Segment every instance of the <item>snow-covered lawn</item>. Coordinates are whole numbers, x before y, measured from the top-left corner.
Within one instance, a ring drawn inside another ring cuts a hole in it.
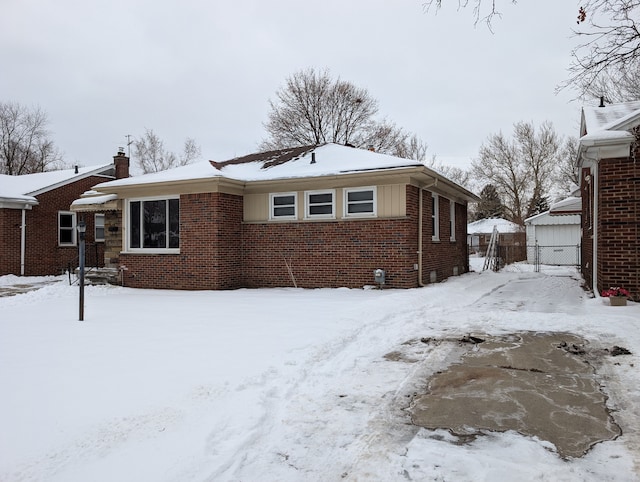
[[[607,300],[588,298],[574,269],[562,268],[533,273],[529,266],[517,264],[499,273],[470,273],[439,284],[412,290],[280,289],[192,292],[140,290],[109,286],[87,286],[84,323],[78,320],[78,289],[63,278],[36,291],[0,299],[0,481],[256,481],[425,480],[474,481],[529,480],[562,481],[639,480],[640,448],[640,363],[640,304],[610,308]],[[456,444],[447,431],[414,428],[403,409],[426,386],[426,376],[451,362],[446,350],[424,348],[417,363],[388,360],[383,355],[407,348],[403,343],[423,337],[460,337],[469,333],[503,334],[521,330],[568,331],[582,335],[595,347],[624,346],[634,354],[607,358],[600,370],[615,419],[624,432],[617,440],[598,444],[583,458],[561,460],[547,442],[510,433],[490,433],[468,444]],[[0,276],[1,286],[21,279]]]

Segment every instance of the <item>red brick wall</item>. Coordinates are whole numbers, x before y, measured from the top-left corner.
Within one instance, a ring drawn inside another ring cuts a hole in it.
[[[373,270],[380,268],[386,270],[386,286],[391,287],[411,287],[416,285],[416,273],[412,267],[416,261],[415,228],[410,219],[364,220],[246,224],[243,228],[243,284],[247,287],[262,287],[295,286],[285,263],[289,263],[298,287],[310,288],[323,287],[361,287],[365,285],[374,285]]]
[[[418,202],[418,189],[407,185],[407,217],[397,219],[369,219],[282,223],[242,223],[243,203],[241,196],[216,193],[184,195],[180,197],[180,255],[121,254],[120,263],[126,266],[124,285],[143,288],[200,289],[231,289],[241,287],[286,287],[295,285],[287,268],[288,262],[298,287],[360,287],[374,284],[373,271],[378,268],[386,269],[386,287],[397,288],[417,287],[418,274],[414,266],[417,262]],[[452,275],[454,266],[458,266],[460,273],[468,271],[466,240],[466,206],[456,205],[457,242],[450,242],[448,201],[442,197],[440,206],[441,242],[433,244],[429,230],[431,215],[431,195],[426,191],[423,195],[425,282],[429,281],[429,272],[436,269],[439,281]]]
[[[418,286],[418,273],[415,268],[418,258],[418,208],[419,190],[407,185],[407,217],[400,219],[385,219],[339,220],[323,222],[271,223],[245,224],[243,232],[245,287],[270,286],[294,286],[286,264],[289,263],[298,286],[307,288],[320,287],[360,287],[374,284],[373,271],[378,268],[386,270],[386,288],[408,288]],[[453,265],[458,266],[459,273],[468,271],[468,263],[466,243],[466,206],[456,205],[456,242],[450,242],[449,205],[448,199],[440,198],[440,242],[431,242],[431,194],[425,190],[423,197],[423,282],[428,283],[431,270],[436,270],[438,282],[453,274]]]
[[[626,287],[632,294],[633,299],[640,300],[640,285],[639,281],[640,271],[640,168],[628,158],[601,160],[599,164],[599,186],[598,241],[598,291],[614,286]]]
[[[124,281],[126,286],[141,288],[196,289],[231,289],[241,287],[241,269],[242,245],[241,241],[243,204],[242,197],[219,193],[188,194],[180,196],[180,254],[164,254],[160,255],[142,254],[121,254],[119,262],[127,267]]]
[[[466,205],[456,204],[455,216],[456,228],[455,242],[450,241],[451,234],[450,223],[450,200],[441,196],[439,198],[439,241],[432,241],[433,232],[431,227],[432,209],[432,194],[428,191],[423,192],[423,277],[422,281],[425,285],[430,282],[432,271],[436,272],[436,281],[441,281],[453,275],[454,266],[458,268],[458,273],[461,274],[469,271],[468,260],[468,251],[466,238],[467,214]],[[407,208],[411,205],[418,205],[418,189],[407,186]]]
[[[13,274],[20,275],[20,242],[21,210],[7,209],[0,209],[0,275]]]
[[[26,232],[25,275],[29,276],[52,275],[63,273],[69,262],[77,259],[78,253],[78,246],[58,247],[58,211],[69,211],[71,203],[96,184],[105,181],[104,177],[96,177],[92,176],[44,193],[37,196],[38,204],[26,212]],[[0,264],[0,274],[20,274],[20,236],[21,210],[15,210],[3,209],[0,217],[5,219],[4,223],[9,234],[5,234],[5,229],[1,230],[3,238],[7,236],[6,243],[2,244],[2,260]],[[84,216],[87,226],[87,232],[86,239],[87,243],[94,243],[94,218],[93,213],[88,213]],[[98,254],[98,260],[103,260],[101,248]],[[77,214],[79,219],[83,214]]]

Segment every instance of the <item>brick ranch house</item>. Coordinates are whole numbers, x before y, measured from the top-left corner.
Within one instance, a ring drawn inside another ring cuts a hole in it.
[[[581,269],[587,285],[597,293],[614,286],[625,287],[636,302],[640,300],[640,101],[606,105],[601,100],[600,107],[584,107],[582,114],[578,155],[578,160],[581,171],[580,185],[582,202],[582,254]]]
[[[387,288],[412,288],[469,271],[466,241],[467,203],[479,200],[474,194],[418,162],[336,144],[325,144],[258,153],[222,162],[203,162],[163,172],[103,183],[93,187],[94,193],[76,201],[71,208],[78,212],[105,211],[105,265],[122,271],[124,285],[131,287],[177,289],[226,289],[264,287],[360,287],[374,284],[373,270],[385,269]]]
[[[61,274],[78,256],[76,228],[79,216],[69,208],[72,202],[93,185],[117,178],[115,163],[106,165],[85,167],[16,176],[0,175],[0,243],[2,250],[0,257],[0,276],[9,274],[34,276]],[[101,213],[97,213],[84,219],[87,226],[86,242],[94,248],[86,253],[98,252],[98,258],[103,259],[101,242],[103,217]],[[125,172],[121,168],[117,171],[128,177],[128,164]]]

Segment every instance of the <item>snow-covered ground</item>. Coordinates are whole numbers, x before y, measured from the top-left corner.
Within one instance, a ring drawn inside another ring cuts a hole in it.
[[[87,286],[84,323],[78,320],[78,289],[63,278],[36,291],[0,299],[0,481],[400,481],[411,480],[482,481],[523,480],[558,481],[640,481],[640,359],[640,304],[611,308],[605,298],[591,298],[581,288],[578,274],[572,268],[553,268],[535,274],[528,265],[516,264],[499,273],[473,272],[426,288],[408,290],[284,289],[190,292],[141,290],[109,286]],[[469,333],[501,334],[525,330],[575,332],[597,347],[624,346],[634,354],[605,359],[600,371],[614,417],[624,432],[618,439],[596,445],[586,456],[563,461],[545,441],[512,433],[492,433],[461,445],[446,431],[412,427],[404,410],[414,394],[424,390],[427,376],[451,362],[448,350],[424,347],[416,364],[386,359],[384,354],[409,349],[405,342],[426,337],[460,337]],[[21,281],[18,277],[0,277],[0,286]]]

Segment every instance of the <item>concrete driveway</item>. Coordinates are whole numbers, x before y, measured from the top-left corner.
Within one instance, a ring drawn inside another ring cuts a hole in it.
[[[467,351],[459,362],[436,374],[429,380],[427,393],[417,396],[409,409],[413,424],[431,429],[446,429],[464,439],[474,438],[486,431],[514,431],[552,443],[561,457],[581,457],[597,442],[614,439],[622,433],[607,408],[605,394],[601,391],[597,373],[590,362],[590,358],[612,354],[591,352],[585,340],[570,333],[525,332],[497,337],[480,335],[450,342],[468,346]],[[437,341],[423,340],[428,343]]]

